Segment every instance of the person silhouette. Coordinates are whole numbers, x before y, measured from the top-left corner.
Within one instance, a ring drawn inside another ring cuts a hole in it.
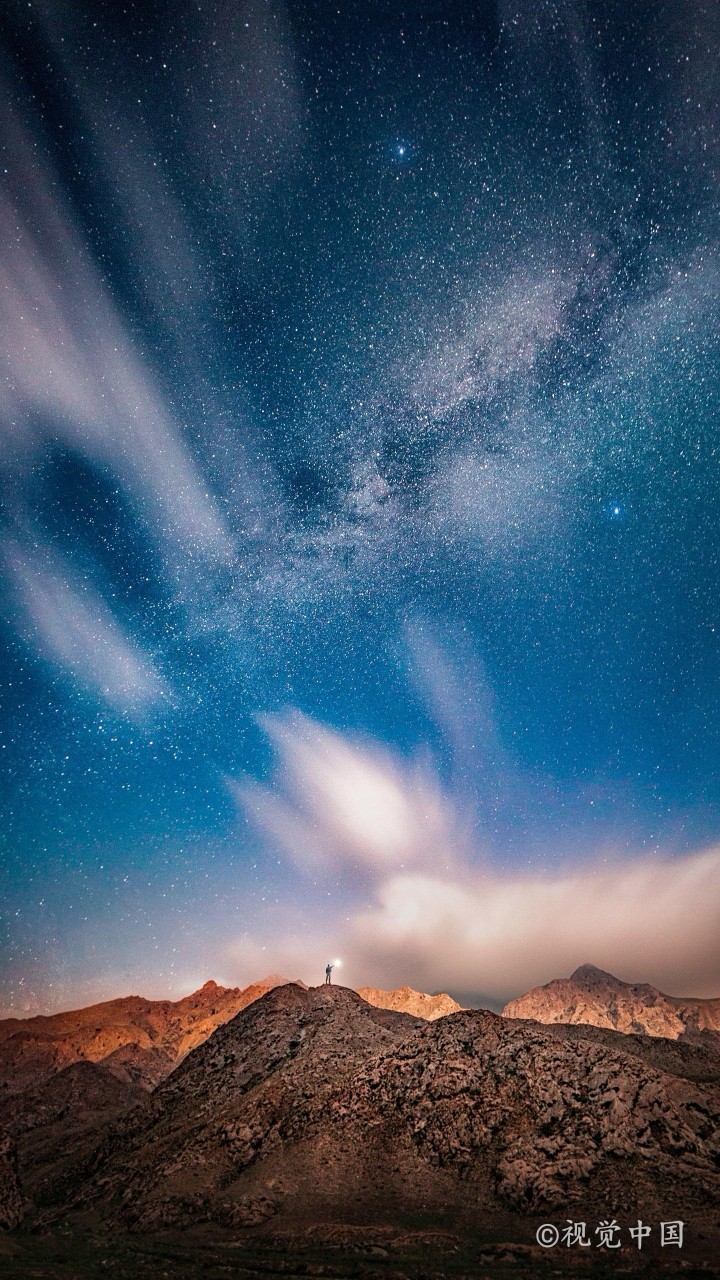
[[[326,966],[325,975],[325,984],[330,986],[331,982],[331,975],[333,966],[329,962]]]

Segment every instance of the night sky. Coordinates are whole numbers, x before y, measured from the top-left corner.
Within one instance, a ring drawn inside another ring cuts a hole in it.
[[[680,994],[720,994],[720,725],[718,84],[720,9],[710,0],[478,0],[222,0],[140,0],[130,3],[6,0],[0,60],[2,529],[2,864],[0,872],[1,1012],[48,1011],[132,992],[177,998],[209,978],[243,984],[273,971],[319,983],[327,960],[339,955],[348,984],[409,984],[493,1004],[587,962]]]

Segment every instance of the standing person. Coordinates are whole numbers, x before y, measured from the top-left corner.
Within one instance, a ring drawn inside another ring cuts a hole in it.
[[[325,975],[325,984],[330,986],[331,982],[331,974],[333,966],[329,962],[326,966]]]

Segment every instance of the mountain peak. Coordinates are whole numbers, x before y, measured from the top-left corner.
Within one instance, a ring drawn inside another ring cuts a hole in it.
[[[620,980],[608,972],[601,969],[594,965],[587,963],[576,968],[570,976],[570,981],[579,981],[581,982],[596,981],[608,982],[614,984],[620,984]]]
[[[720,1000],[688,1000],[667,996],[650,984],[625,982],[591,964],[584,964],[575,970],[569,978],[556,979],[509,1002],[502,1011],[505,1017],[516,1019],[528,1019],[543,1023],[585,1024],[622,1032],[674,1039],[706,1032],[715,1033],[720,1030]]]

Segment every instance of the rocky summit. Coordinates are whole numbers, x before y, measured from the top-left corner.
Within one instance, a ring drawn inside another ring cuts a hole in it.
[[[503,1011],[505,1017],[529,1019],[544,1023],[587,1024],[619,1031],[675,1039],[682,1038],[700,1041],[705,1037],[716,1037],[716,1047],[720,1049],[720,999],[685,998],[668,996],[649,984],[624,982],[589,963],[575,970],[569,978],[554,980],[543,986],[535,988],[506,1005]]]

